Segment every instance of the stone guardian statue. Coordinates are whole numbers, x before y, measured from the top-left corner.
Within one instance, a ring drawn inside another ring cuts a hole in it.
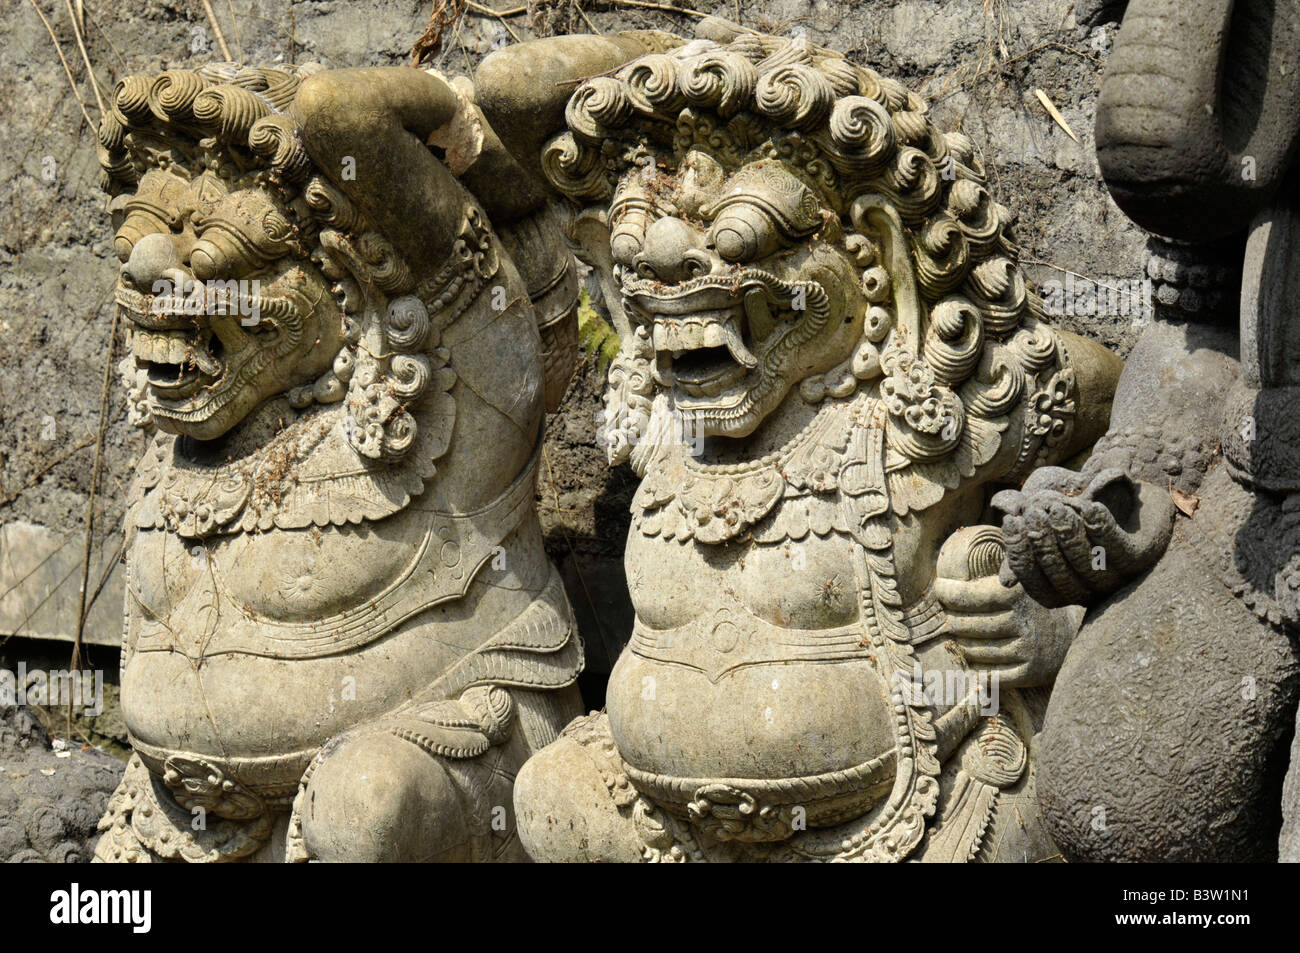
[[[641,477],[625,556],[637,623],[609,681],[607,710],[576,721],[524,766],[514,789],[522,842],[535,860],[760,861],[1042,860],[1058,856],[1037,810],[1035,738],[1053,679],[1082,615],[1077,608],[1047,609],[997,576],[1005,547],[987,500],[998,485],[1017,485],[1037,466],[1067,461],[1104,433],[1121,361],[1098,345],[1053,328],[1018,265],[1010,212],[993,198],[972,142],[931,124],[922,101],[899,84],[827,50],[706,20],[693,41],[670,36],[562,37],[505,49],[487,58],[475,77],[478,102],[518,162],[569,205],[568,232],[595,269],[624,346],[611,367],[603,431],[613,463],[628,462]]]
[[[511,784],[520,765],[577,713],[581,650],[560,580],[545,556],[533,500],[545,400],[562,394],[574,353],[575,265],[538,189],[530,190],[473,103],[471,87],[413,69],[285,70],[218,66],[124,79],[99,133],[121,267],[116,299],[128,323],[131,355],[124,363],[134,416],[151,432],[129,498],[122,707],[135,754],[100,826],[99,860],[523,860],[513,817]]]

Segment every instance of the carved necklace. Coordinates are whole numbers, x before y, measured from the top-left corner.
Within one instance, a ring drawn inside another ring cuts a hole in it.
[[[376,465],[358,455],[348,444],[343,404],[332,404],[304,415],[264,446],[239,460],[203,462],[186,453],[186,440],[158,433],[142,460],[128,498],[128,525],[138,529],[164,529],[190,539],[222,534],[333,525],[380,519],[400,511],[421,492],[436,470],[434,446],[451,429],[451,415],[433,420],[442,426],[421,426],[414,447],[400,463]]]
[[[736,538],[765,518],[783,498],[813,494],[835,494],[853,424],[867,415],[874,400],[864,394],[849,400],[826,404],[787,445],[757,459],[729,464],[708,464],[689,455],[685,442],[666,443],[651,463],[633,501],[634,526],[645,535],[715,544]]]

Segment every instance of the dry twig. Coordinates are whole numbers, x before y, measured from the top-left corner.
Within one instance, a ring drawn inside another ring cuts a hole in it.
[[[666,3],[651,2],[651,0],[601,0],[610,7],[628,7],[680,14],[702,19],[712,15],[691,8],[674,6]],[[526,6],[513,7],[503,10],[496,10],[482,6],[470,0],[464,0],[464,6],[472,12],[492,16],[499,19],[524,15],[529,11]]]
[[[520,37],[507,21],[507,16],[512,15],[509,11],[501,12],[479,4],[471,0],[466,0],[465,7],[472,12],[496,18],[517,42],[522,42]],[[520,7],[517,11],[526,12],[526,8]]]
[[[59,58],[61,62],[70,85],[72,92],[80,107],[84,118],[91,129],[96,131],[97,125],[89,114],[84,100],[79,92],[67,61],[63,54],[62,49],[50,23],[34,0],[28,0],[45,26],[54,44]]]
[[[0,507],[10,504],[27,490],[37,483],[44,475],[76,453],[95,442],[92,436],[72,447],[62,455],[42,468],[27,481],[24,485],[4,499],[0,501]]]
[[[87,20],[95,27],[101,37],[108,45],[124,70],[128,69],[126,62],[120,51],[113,42],[111,38],[103,29],[93,14],[85,9],[82,0],[78,0],[78,10],[83,23]]]
[[[578,12],[583,20],[592,31],[593,33],[598,35],[603,32],[595,25],[586,12],[579,4],[577,7]]]
[[[673,6],[668,4],[653,2],[646,0],[609,0],[611,5],[617,7],[629,7],[654,10],[685,15],[702,19],[712,15],[689,8]]]
[[[238,62],[242,64],[244,61],[236,11],[233,5],[233,0],[227,0],[229,10],[232,24],[232,29],[234,34],[236,53],[238,57]]]
[[[206,16],[213,30],[216,41],[224,59],[229,62],[234,62],[222,31],[216,18],[210,2],[210,0],[201,0]]]
[[[73,647],[70,671],[78,671],[87,610],[91,551],[93,542],[94,510],[102,464],[104,438],[107,427],[110,391],[114,367],[113,358],[120,321],[120,310],[114,308],[114,316],[111,328],[101,392],[99,415],[87,511],[86,526],[77,627]],[[69,701],[69,720],[71,711],[71,701]]]
[[[99,85],[89,58],[83,35],[83,29],[71,0],[65,1],[73,27],[75,38],[87,70],[88,76],[101,116],[106,112]]]
[[[421,36],[415,41],[411,52],[413,65],[417,67],[438,53],[442,49],[444,32],[459,21],[465,12],[467,0],[436,0],[427,25]]]

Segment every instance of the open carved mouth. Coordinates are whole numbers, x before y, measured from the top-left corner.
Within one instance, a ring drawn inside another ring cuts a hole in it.
[[[196,333],[180,331],[151,331],[137,330],[133,339],[133,352],[138,366],[146,370],[150,386],[158,396],[172,400],[182,400],[191,396],[204,384],[220,378],[225,368],[223,360],[224,344],[209,329]]]
[[[650,331],[656,359],[651,372],[661,386],[673,389],[680,404],[692,409],[725,409],[740,404],[749,388],[751,374],[759,372],[760,354],[791,304],[788,295],[782,294],[780,283],[766,273],[753,269],[722,276],[707,276],[672,286],[641,278],[625,278],[622,289],[626,305]]]
[[[194,300],[175,296],[156,296],[119,285],[114,298],[134,327],[132,350],[138,368],[144,370],[155,401],[176,411],[178,416],[202,416],[202,406],[210,402],[244,363],[280,336],[264,313],[250,328],[237,312],[241,304],[246,310],[251,302],[209,293],[198,310]]]

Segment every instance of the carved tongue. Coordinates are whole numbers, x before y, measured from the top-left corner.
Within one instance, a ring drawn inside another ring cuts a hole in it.
[[[231,315],[216,315],[211,318],[211,326],[213,331],[220,340],[227,356],[231,356],[240,352],[249,344],[249,336],[242,331],[239,325],[239,318]]]

